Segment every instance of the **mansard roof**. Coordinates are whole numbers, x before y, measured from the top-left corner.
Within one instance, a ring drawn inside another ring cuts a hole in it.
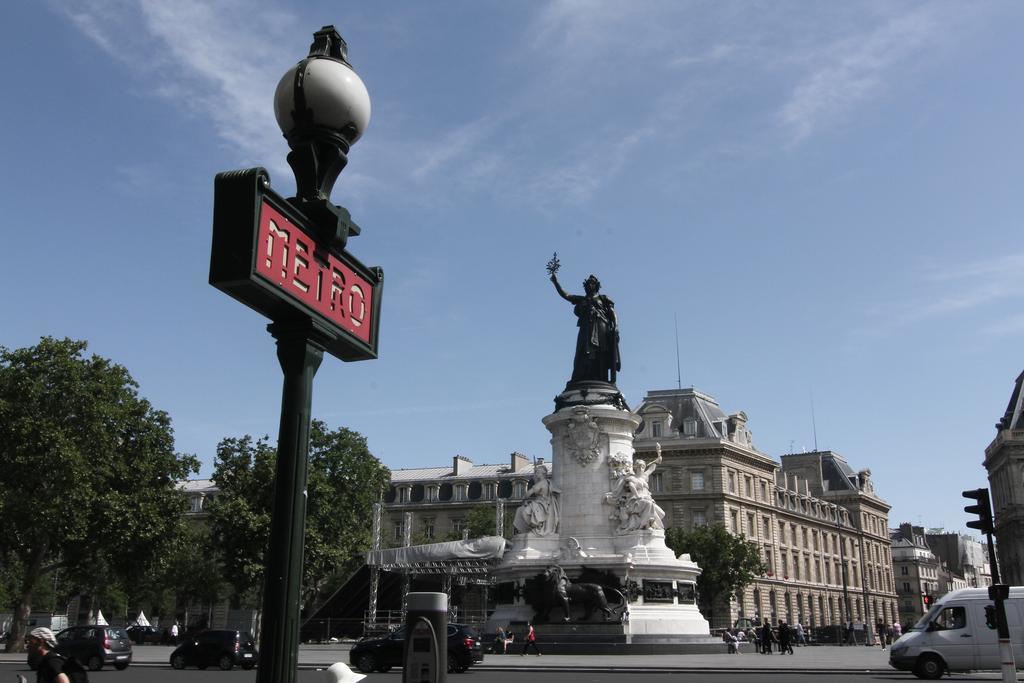
[[[667,411],[672,418],[668,429],[677,432],[682,432],[685,420],[693,420],[696,424],[695,438],[728,438],[727,417],[713,397],[691,387],[685,389],[649,391],[641,404],[636,411],[642,417],[653,412],[657,412],[659,408]]]
[[[1024,429],[1024,422],[1022,422],[1022,413],[1024,413],[1024,392],[1022,392],[1022,383],[1024,383],[1024,371],[1016,379],[1014,388],[1004,415],[996,425],[997,431],[1002,431],[1006,429],[1017,430]]]
[[[839,456],[831,452],[825,452],[821,460],[822,478],[826,483],[825,490],[836,491],[844,490],[855,491],[859,490],[857,473]]]

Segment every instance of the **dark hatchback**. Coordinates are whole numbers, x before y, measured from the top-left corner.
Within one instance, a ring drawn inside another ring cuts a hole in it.
[[[350,652],[350,663],[364,673],[379,672],[386,672],[393,667],[402,667],[403,648],[405,637],[405,628],[401,627],[385,637],[365,639],[355,644]],[[479,635],[472,626],[459,624],[449,624],[447,643],[447,672],[463,673],[475,663],[483,660],[483,652]]]
[[[212,665],[224,670],[230,670],[237,665],[245,669],[252,669],[258,662],[258,655],[252,635],[234,630],[206,630],[188,638],[171,653],[170,665],[175,669],[183,669],[188,666],[195,666],[202,670]]]
[[[70,627],[59,632],[56,636],[57,645],[55,651],[67,657],[73,657],[80,663],[91,671],[99,671],[106,665],[110,665],[119,670],[127,669],[132,660],[132,644],[126,629],[119,627],[89,625]]]

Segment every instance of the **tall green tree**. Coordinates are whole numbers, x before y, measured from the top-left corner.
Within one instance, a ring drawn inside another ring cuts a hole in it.
[[[688,553],[703,571],[697,581],[701,611],[711,620],[714,608],[719,601],[736,594],[752,582],[754,577],[766,571],[757,544],[732,534],[721,523],[693,528],[689,531],[679,528],[671,528],[666,531],[666,544],[677,554]]]
[[[26,621],[43,581],[52,580],[52,573],[60,567],[62,576],[84,590],[108,589],[113,593],[149,570],[156,563],[188,501],[175,485],[199,468],[195,457],[175,453],[170,417],[139,396],[137,384],[124,367],[97,355],[85,356],[86,342],[45,337],[35,346],[13,350],[0,346],[0,476],[0,557],[10,559],[17,573],[9,582],[15,616],[7,651],[21,649]]]
[[[466,527],[469,531],[469,537],[474,538],[496,535],[497,521],[496,506],[492,503],[483,503],[470,509],[466,516]],[[504,512],[503,529],[505,539],[511,538],[513,532],[512,525],[515,509],[506,506]]]
[[[359,554],[369,548],[371,540],[371,510],[389,481],[390,471],[369,452],[364,436],[344,428],[329,430],[323,421],[314,420],[312,424],[307,475],[307,509],[303,566],[303,604],[312,605],[332,581],[353,571],[362,562]],[[208,507],[214,542],[223,552],[226,577],[240,597],[250,604],[258,604],[262,584],[265,553],[269,537],[276,453],[266,437],[256,440],[248,436],[224,439],[218,447],[213,479],[219,491]]]

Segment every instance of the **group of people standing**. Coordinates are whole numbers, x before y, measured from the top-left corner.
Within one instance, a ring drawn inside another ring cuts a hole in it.
[[[499,626],[495,638],[495,652],[499,651],[503,654],[508,654],[508,647],[514,643],[514,636],[511,630],[511,626]],[[532,623],[527,623],[523,641],[521,656],[524,656],[531,647],[537,656],[541,655],[536,643],[536,632]]]
[[[773,643],[777,644],[779,654],[794,654],[793,646],[794,641],[799,645],[806,644],[806,635],[802,624],[798,622],[792,628],[784,619],[779,619],[777,627],[774,631],[770,622],[766,617],[757,634],[759,647],[761,654],[771,654],[773,649]]]

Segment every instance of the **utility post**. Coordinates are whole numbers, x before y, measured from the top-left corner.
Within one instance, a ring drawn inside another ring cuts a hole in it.
[[[994,523],[991,507],[989,491],[986,487],[962,492],[963,497],[976,501],[976,504],[965,506],[963,511],[978,515],[978,519],[969,521],[967,526],[978,530],[985,534],[991,566],[993,584],[988,589],[989,598],[995,602],[996,627],[998,634],[1002,679],[1005,683],[1012,683],[1017,680],[1015,663],[1005,610],[1005,602],[1009,597],[1009,585],[1001,584],[993,541]]]

